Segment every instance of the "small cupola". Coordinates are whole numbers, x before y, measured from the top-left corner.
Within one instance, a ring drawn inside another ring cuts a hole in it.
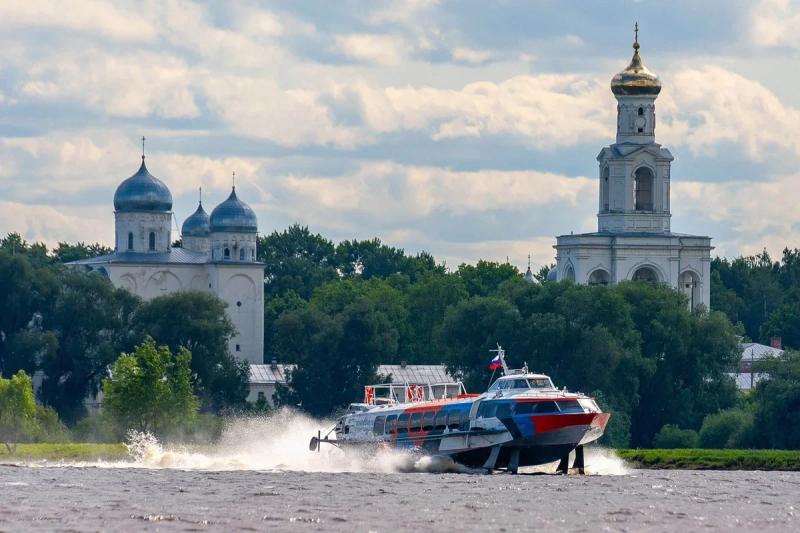
[[[638,22],[635,27],[635,41],[633,45],[634,53],[630,63],[624,70],[618,73],[612,78],[610,86],[614,95],[619,96],[658,95],[662,88],[661,83],[657,76],[646,68],[643,63],[639,52],[640,46],[638,42]]]

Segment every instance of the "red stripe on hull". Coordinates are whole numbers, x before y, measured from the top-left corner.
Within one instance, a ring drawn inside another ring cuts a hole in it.
[[[584,413],[582,414],[565,414],[543,415],[535,415],[531,417],[535,429],[535,433],[539,434],[571,426],[592,426],[604,429],[609,417],[608,413]]]

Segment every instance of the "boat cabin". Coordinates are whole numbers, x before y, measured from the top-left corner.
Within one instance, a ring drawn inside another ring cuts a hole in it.
[[[517,391],[528,390],[555,391],[556,389],[549,376],[543,374],[521,373],[515,373],[512,369],[508,375],[500,377],[489,387],[488,392],[504,390],[513,390]]]

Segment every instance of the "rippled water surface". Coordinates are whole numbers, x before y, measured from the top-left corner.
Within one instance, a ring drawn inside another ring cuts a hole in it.
[[[0,530],[148,530],[369,531],[527,531],[544,528],[582,531],[617,530],[799,530],[796,507],[800,498],[800,475],[796,473],[666,471],[635,471],[619,476],[490,475],[411,473],[256,471],[215,471],[135,468],[0,466]]]
[[[386,452],[364,457],[347,456],[332,448],[319,453],[308,452],[308,439],[322,424],[285,411],[267,419],[238,422],[229,428],[217,446],[193,449],[163,447],[147,435],[133,438],[131,460],[111,463],[29,463],[0,466],[0,531],[173,531],[389,531],[518,531],[547,530],[596,531],[800,530],[796,506],[800,506],[800,473],[665,471],[630,471],[609,451],[587,449],[587,467],[592,476],[480,474],[451,463]]]

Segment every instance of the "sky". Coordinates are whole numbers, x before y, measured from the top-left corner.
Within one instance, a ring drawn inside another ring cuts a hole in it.
[[[535,267],[553,262],[555,235],[596,230],[598,153],[615,139],[615,104],[609,80],[631,60],[634,22],[639,21],[642,59],[664,85],[657,102],[656,140],[672,151],[672,231],[712,236],[716,255],[728,257],[800,245],[800,0],[707,1],[369,0],[223,1],[3,0],[0,4],[0,236],[15,230],[31,241],[97,241],[113,245],[113,193],[118,184],[137,170],[144,136],[149,170],[172,189],[177,226],[195,209],[200,186],[208,210],[227,197],[235,170],[238,196],[255,208],[264,235],[299,222],[335,241],[376,237],[412,253],[427,250],[451,267],[484,259],[510,262],[524,269],[530,253]]]

